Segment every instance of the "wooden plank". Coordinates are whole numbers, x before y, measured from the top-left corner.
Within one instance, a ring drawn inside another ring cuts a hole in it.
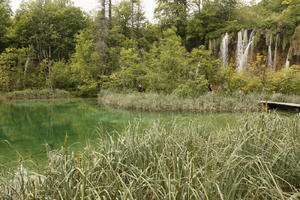
[[[268,106],[268,108],[273,109],[291,110],[295,110],[299,112],[300,112],[300,104],[288,103],[280,102],[264,101],[260,101],[260,105],[261,104]]]

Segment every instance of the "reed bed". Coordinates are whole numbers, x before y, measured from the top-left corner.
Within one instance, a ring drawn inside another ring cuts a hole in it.
[[[1,98],[3,100],[9,101],[10,100],[20,100],[39,99],[46,99],[65,98],[70,98],[71,96],[69,92],[63,90],[55,89],[48,89],[36,90],[26,89],[28,90],[16,91],[15,91],[3,94]]]
[[[101,91],[98,96],[98,103],[111,107],[125,109],[129,110],[156,111],[171,111],[192,112],[196,113],[215,112],[253,112],[258,111],[262,109],[261,105],[258,103],[260,100],[277,101],[295,103],[300,103],[300,96],[288,96],[280,94],[249,94],[247,95],[239,93],[232,94],[208,93],[204,95],[197,98],[183,98],[173,95],[168,95],[148,93],[117,93],[109,91]]]
[[[0,178],[0,199],[154,199],[181,199],[232,200],[236,199],[251,200],[255,199],[266,200],[296,200],[300,198],[300,116],[287,117],[278,115],[274,113],[250,113],[234,128],[216,132],[209,130],[203,125],[193,122],[182,124],[174,122],[172,126],[166,126],[158,122],[153,124],[150,128],[144,129],[138,125],[131,125],[115,139],[108,136],[102,136],[97,147],[89,147],[84,152],[75,154],[71,152],[65,147],[58,151],[48,152],[49,164],[43,175],[38,175],[20,168],[17,173],[5,178]]]

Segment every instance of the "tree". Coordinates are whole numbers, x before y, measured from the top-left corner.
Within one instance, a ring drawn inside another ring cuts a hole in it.
[[[204,45],[208,43],[209,38],[216,38],[220,36],[231,20],[232,22],[234,15],[234,11],[238,5],[236,0],[225,0],[209,1],[207,0],[200,11],[196,11],[192,13],[192,18],[188,21],[187,30],[188,40],[186,45],[188,50],[198,47],[200,45]]]
[[[211,51],[207,50],[206,51],[204,46],[200,46],[200,47],[194,49],[191,53],[190,65],[191,65],[196,77],[201,74],[207,81],[207,87],[208,91],[212,91],[213,90],[213,86],[217,86],[219,82],[220,79],[219,72],[220,69],[218,60],[211,56]]]
[[[44,59],[53,60],[68,59],[75,49],[75,35],[79,33],[79,31],[86,27],[88,22],[82,11],[78,8],[71,6],[69,1],[55,0],[57,1],[38,0],[22,4],[20,10],[17,11],[14,23],[15,35],[14,40],[18,41],[16,45],[19,47],[26,47],[32,45],[36,51],[38,59],[41,61]]]
[[[0,52],[2,52],[7,46],[7,41],[8,43],[6,36],[7,30],[8,28],[11,24],[11,10],[9,6],[9,2],[6,0],[0,0]]]
[[[169,29],[164,32],[162,37],[157,44],[154,44],[150,50],[149,53],[145,53],[145,64],[149,69],[149,73],[147,74],[147,78],[149,81],[149,90],[159,92],[170,93],[174,91],[178,86],[180,84],[185,81],[185,76],[187,73],[187,53],[185,49],[181,44],[181,41],[180,37],[176,35],[176,28],[172,28],[174,29]]]
[[[126,49],[122,48],[120,55],[120,68],[117,72],[113,73],[110,77],[110,81],[104,86],[106,87],[115,88],[121,90],[137,90],[139,87],[145,89],[148,87],[148,82],[145,76],[146,76],[147,72],[147,69],[140,56],[137,49],[132,48]]]
[[[90,96],[96,95],[99,90],[100,82],[100,75],[104,73],[100,71],[102,71],[101,58],[96,50],[95,52],[94,43],[94,39],[92,33],[93,29],[89,28],[89,29],[82,30],[76,39],[76,50],[72,57],[71,62],[71,67],[69,76],[72,80],[74,86],[76,91],[77,90],[79,95],[84,96]]]
[[[105,60],[106,54],[107,42],[107,38],[109,29],[108,24],[109,23],[106,14],[106,0],[100,0],[100,4],[101,6],[100,10],[96,19],[96,29],[97,27],[96,33],[97,31],[96,37],[97,35],[96,42],[96,50],[101,58],[104,60]]]
[[[75,37],[81,29],[85,28],[88,24],[88,20],[84,14],[80,9],[73,6],[69,0],[36,0],[27,3],[23,3],[17,12],[13,22],[12,34],[11,35],[11,40],[16,41],[11,45],[17,48],[27,48],[32,47],[34,51],[35,55],[31,56],[35,65],[39,70],[41,78],[45,80],[44,87],[52,87],[51,80],[52,66],[53,62],[61,60],[69,60],[70,56],[74,53],[76,43],[75,41]]]
[[[23,81],[25,81],[26,77],[26,62],[30,49],[23,48],[19,49],[13,48],[6,48],[4,52],[0,54],[0,91],[9,91],[21,89],[24,84]]]
[[[187,27],[187,22],[189,10],[188,5],[188,0],[157,0],[157,6],[155,10],[156,17],[159,21],[163,29],[170,28],[173,26],[175,26],[177,30],[177,34],[181,37],[184,45],[186,40],[187,35],[186,31]]]

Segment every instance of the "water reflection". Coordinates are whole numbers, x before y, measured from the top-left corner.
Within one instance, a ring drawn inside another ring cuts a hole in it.
[[[193,119],[205,124],[210,123],[212,127],[226,127],[227,123],[235,121],[239,116],[234,114],[196,115],[191,114],[149,113],[132,112],[119,110],[109,109],[97,105],[95,100],[71,99],[73,100],[32,101],[24,101],[5,103],[0,104],[0,165],[14,166],[21,159],[37,161],[45,160],[45,144],[49,144],[53,148],[58,148],[64,144],[65,136],[68,135],[68,144],[72,145],[72,149],[76,151],[85,147],[87,143],[92,144],[99,136],[99,130],[108,134],[113,134],[124,129],[130,123],[138,121],[146,126],[147,125],[157,120],[169,122],[175,118],[180,121],[187,121]]]

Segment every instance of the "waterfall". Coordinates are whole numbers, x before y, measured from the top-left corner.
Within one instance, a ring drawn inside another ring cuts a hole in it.
[[[224,66],[228,65],[228,51],[229,37],[228,33],[226,33],[222,40],[220,47],[220,55],[221,65]]]
[[[285,68],[289,68],[290,66],[290,60],[289,62],[288,57],[285,64]]]
[[[268,54],[267,63],[269,67],[272,67],[272,47],[271,42],[268,47]]]
[[[277,61],[277,57],[278,45],[279,35],[278,34],[276,35],[275,48],[274,57],[272,69],[275,73],[276,70]]]
[[[237,46],[236,53],[236,62],[237,68],[241,67],[239,65],[241,58],[243,54],[243,40],[242,31],[239,31],[238,34]]]
[[[248,58],[249,54],[250,51],[249,51],[253,43],[253,41],[251,41],[247,46],[242,57],[240,61],[240,65],[239,63],[240,68],[238,68],[238,71],[247,71],[248,62]]]
[[[250,35],[250,41],[248,41],[252,43],[251,44],[249,56],[249,60],[247,61],[252,62],[253,61],[253,57],[254,47],[254,39],[255,35],[253,34],[255,34],[255,30],[252,30],[251,34]]]
[[[253,50],[254,36],[254,30],[251,32],[249,40],[248,39],[248,30],[246,30],[238,32],[237,52],[236,59],[237,71],[247,71],[249,60],[249,58],[252,59]]]
[[[290,60],[289,59],[291,51],[291,47],[290,47],[288,52],[285,64],[285,68],[289,68],[290,66]]]
[[[245,51],[247,47],[249,42],[248,39],[248,30],[244,30],[243,37],[243,43],[242,41],[243,45],[243,50],[245,53]]]

